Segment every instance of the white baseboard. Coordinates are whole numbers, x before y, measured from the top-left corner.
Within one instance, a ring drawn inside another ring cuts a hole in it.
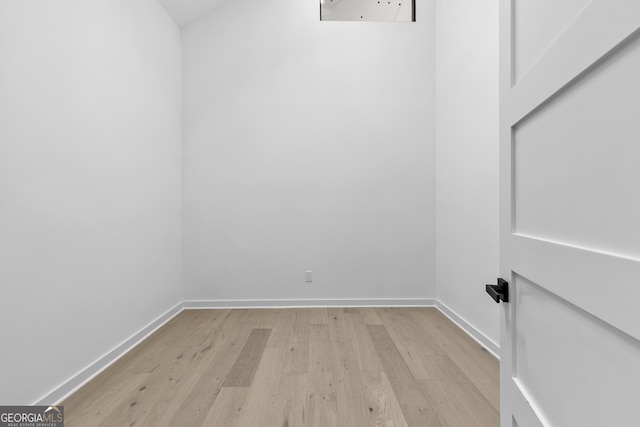
[[[33,405],[48,405],[60,403],[119,359],[184,309],[256,308],[294,308],[317,307],[436,307],[453,322],[492,354],[499,359],[499,346],[440,301],[428,298],[402,298],[400,299],[320,299],[284,300],[186,300],[173,307],[109,352],[55,389],[36,401]]]
[[[495,357],[499,360],[499,345],[490,339],[445,304],[437,300],[436,303],[436,307],[448,318]]]
[[[236,309],[247,308],[295,308],[318,307],[436,307],[448,318],[495,357],[499,359],[499,346],[485,335],[443,303],[435,299],[425,298],[407,299],[337,299],[269,300],[184,300],[184,309],[213,309],[232,308]]]
[[[119,345],[55,389],[36,401],[33,405],[55,405],[63,402],[68,397],[119,359],[149,336],[172,318],[183,310],[183,303],[179,303],[146,326]]]
[[[295,299],[271,300],[184,300],[184,309],[208,309],[231,308],[296,308],[319,307],[432,307],[436,305],[436,300],[427,298],[403,298],[399,299],[307,299],[293,300]]]

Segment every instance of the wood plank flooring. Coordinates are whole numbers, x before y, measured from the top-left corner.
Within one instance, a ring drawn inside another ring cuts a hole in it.
[[[434,308],[316,308],[309,309],[193,310],[185,310],[64,402],[66,427],[127,426],[315,427],[440,426],[499,426],[499,362]]]

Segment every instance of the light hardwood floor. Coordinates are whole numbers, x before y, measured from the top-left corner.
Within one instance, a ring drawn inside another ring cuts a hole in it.
[[[319,308],[313,309],[190,310],[185,310],[64,402],[66,426],[214,426],[289,427],[326,426],[330,427],[391,426],[499,426],[499,377],[497,360],[434,308]]]

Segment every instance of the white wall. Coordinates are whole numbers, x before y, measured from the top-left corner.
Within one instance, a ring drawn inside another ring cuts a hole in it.
[[[181,112],[180,33],[156,0],[56,0],[0,1],[0,206],[0,404],[32,404],[181,301]]]
[[[279,0],[274,2],[245,0],[223,2],[208,15],[182,29],[185,91],[185,223],[185,300],[434,298],[435,294],[435,255],[434,4],[433,0],[417,0],[417,24],[320,22],[318,1]],[[314,270],[314,284],[304,284],[304,270]]]
[[[485,294],[484,283],[495,283],[498,270],[498,0],[437,0],[437,52],[436,57],[437,119],[437,298],[497,345],[499,341],[499,307]]]

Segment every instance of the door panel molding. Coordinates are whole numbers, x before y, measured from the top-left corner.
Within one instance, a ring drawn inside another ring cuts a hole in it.
[[[629,38],[635,37],[638,29],[638,16],[640,16],[640,3],[636,0],[593,0],[538,61],[513,87],[509,94],[509,122],[514,126],[565,87],[593,67],[597,66],[608,54],[612,53]],[[606,16],[607,25],[612,27],[613,31],[601,32],[599,28],[603,21]],[[576,46],[580,46],[580,50],[576,50]]]
[[[640,381],[640,369],[636,368],[640,355],[640,341],[624,334],[582,308],[574,305],[552,293],[549,289],[518,275],[513,284],[516,292],[515,322],[514,357],[514,378],[522,393],[533,407],[560,426],[584,426],[627,425],[629,419],[640,419],[640,407],[634,404],[637,396],[632,392]],[[627,423],[610,423],[610,413],[626,414]],[[593,409],[599,407],[606,408],[605,412]]]
[[[545,288],[572,304],[582,308],[604,322],[633,337],[640,336],[640,325],[635,319],[634,314],[638,312],[638,301],[640,301],[640,287],[638,283],[640,276],[640,264],[639,260],[625,258],[610,254],[596,252],[576,247],[519,235],[513,235],[510,240],[514,255],[511,261],[514,271],[533,282],[543,284]],[[616,271],[615,283],[609,283],[608,271]],[[574,282],[580,283],[581,287],[575,287]],[[613,311],[609,307],[617,307]]]
[[[515,0],[500,0],[500,275],[516,285],[510,290],[511,301],[501,306],[501,427],[553,425],[567,425],[577,410],[584,426],[592,420],[609,425],[635,425],[640,409],[632,398],[640,375],[640,365],[635,363],[636,353],[640,354],[640,315],[636,305],[640,299],[640,256],[632,237],[640,231],[634,214],[639,208],[637,175],[629,160],[637,158],[636,143],[635,112],[640,112],[640,98],[636,95],[640,82],[634,74],[640,59],[640,0],[592,0],[539,57],[527,72],[516,77]],[[520,228],[516,227],[516,127],[538,112],[552,116],[519,136],[529,145],[546,140],[548,144],[519,152],[518,162],[528,167],[525,186],[529,199],[524,206],[530,215]],[[527,37],[535,37],[535,24],[543,12],[554,13],[553,3],[545,2],[533,5],[538,15],[528,23]],[[518,276],[530,281],[544,292],[537,294],[519,289]],[[591,97],[580,96],[570,105],[562,96],[572,90]],[[521,384],[516,367],[518,357],[522,358],[524,378],[530,384]],[[613,215],[605,210],[620,205],[624,215]],[[598,401],[615,402],[615,411],[608,411]],[[594,84],[599,77],[617,69],[623,74],[607,74],[608,80]],[[537,403],[527,394],[527,385],[541,398]],[[545,177],[546,158],[557,160]],[[560,15],[571,8],[578,11],[578,2],[566,5]],[[564,207],[563,217],[553,217],[553,211]],[[615,226],[595,230],[588,228],[606,225],[607,220]],[[566,13],[553,21],[560,24],[568,19]],[[551,370],[545,369],[555,360],[563,361]],[[552,346],[554,358],[544,351],[546,345]],[[589,375],[585,388],[580,388],[581,379]],[[580,157],[581,150],[589,147],[593,150]],[[549,108],[557,99],[561,108]],[[599,328],[597,333],[590,329],[592,322]],[[545,43],[552,38],[547,31]],[[546,204],[535,202],[542,197]],[[585,181],[593,187],[583,187]]]
[[[546,422],[545,423],[544,417],[535,406],[534,400],[530,397],[525,389],[517,378],[513,378],[511,382],[512,394],[517,397],[514,402],[515,411],[518,415],[516,420],[518,426],[535,427],[546,427],[550,425]]]
[[[592,0],[537,0],[533,2],[526,0],[513,0],[514,44],[514,50],[516,54],[514,58],[514,77],[516,81],[522,78],[549,48],[562,34]],[[547,12],[550,6],[554,11],[553,15]]]

